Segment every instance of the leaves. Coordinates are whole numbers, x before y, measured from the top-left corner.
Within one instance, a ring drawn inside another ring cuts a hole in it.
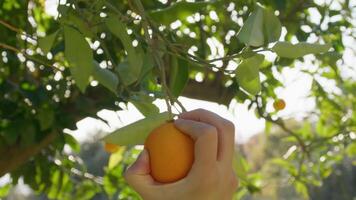
[[[273,11],[271,10],[265,9],[264,12],[263,18],[263,22],[264,42],[266,44],[274,42],[279,40],[281,34],[282,28],[282,26],[278,18],[275,16]]]
[[[250,15],[240,30],[238,34],[238,39],[242,42],[249,46],[254,46],[258,47],[259,46],[266,45],[269,43],[274,42],[278,40],[281,34],[282,27],[280,22],[278,18],[274,15],[273,11],[271,11],[263,7],[259,4],[257,4],[254,11]]]
[[[189,77],[189,73],[188,62],[182,59],[179,59],[174,57],[172,60],[170,72],[169,88],[171,92],[174,97],[178,97],[182,92],[188,81]]]
[[[119,83],[119,80],[117,76],[112,72],[110,70],[101,68],[97,62],[95,60],[94,65],[93,76],[97,81],[115,94],[117,94],[117,87]]]
[[[74,80],[75,80],[76,84],[82,92],[84,92],[89,82],[89,78],[93,71],[93,54],[91,49],[89,45],[85,39],[83,35],[73,28],[68,26],[64,26],[65,48],[65,56],[69,62],[71,66],[70,65],[70,70]]]
[[[239,152],[235,150],[233,160],[233,169],[239,179],[243,181],[247,181],[247,178],[248,166],[246,161]]]
[[[294,184],[294,186],[296,190],[303,198],[304,199],[309,199],[308,196],[308,189],[304,183],[297,181]]]
[[[260,54],[256,54],[256,55],[246,59],[242,61],[240,65],[237,68],[236,73],[236,77],[238,82],[241,87],[249,93],[253,95],[254,95],[258,94],[261,89],[260,83],[259,72],[259,67],[262,63],[264,59],[264,56]]]
[[[129,125],[123,127],[111,133],[103,138],[102,140],[106,142],[122,146],[144,144],[144,142],[146,138],[152,130],[168,120],[169,120],[169,114],[166,112],[162,113],[161,113],[149,116],[144,119],[137,121]]]
[[[156,10],[149,12],[150,17],[154,19],[154,21],[159,22],[165,25],[168,25],[173,22],[179,19],[179,20],[183,20],[190,15],[191,15],[197,12],[203,8],[210,4],[213,4],[213,2],[191,2],[181,1],[176,3],[175,3],[167,8]]]
[[[346,149],[346,151],[348,155],[350,158],[355,157],[356,157],[356,142],[349,144]]]
[[[51,49],[56,38],[58,33],[58,31],[55,31],[55,32],[51,34],[46,36],[46,37],[39,38],[38,40],[38,44],[40,48],[41,48],[43,52],[47,54]]]
[[[157,106],[153,104],[154,98],[142,92],[138,93],[137,93],[131,97],[129,101],[146,117],[151,116],[149,115],[154,115],[159,113],[159,110]]]
[[[65,144],[68,144],[74,152],[79,153],[80,151],[80,146],[79,144],[73,136],[69,134],[65,133],[63,133],[65,142],[67,143]]]
[[[6,197],[10,191],[10,190],[12,187],[12,185],[10,184],[5,184],[7,185],[2,185],[0,188],[0,198]]]
[[[139,78],[141,71],[142,67],[143,55],[142,50],[138,47],[134,48],[132,44],[132,41],[127,33],[126,28],[126,26],[119,20],[117,16],[113,15],[110,15],[105,21],[105,23],[108,28],[114,35],[120,39],[127,53],[127,55],[129,66],[125,65],[121,65],[119,66],[119,70],[121,70],[122,78],[125,76],[129,76],[131,78],[125,79],[124,78],[126,84],[130,84],[137,80]]]
[[[296,58],[301,57],[308,54],[313,54],[324,53],[328,51],[331,47],[331,45],[329,44],[317,44],[307,43],[303,42],[295,44],[292,44],[288,42],[277,42],[273,47],[272,49],[278,56],[286,58]]]
[[[256,6],[255,10],[253,11],[245,22],[243,26],[240,30],[237,37],[242,42],[249,46],[260,46],[264,44],[263,25],[263,8],[260,6]]]
[[[111,154],[109,158],[108,165],[108,169],[112,169],[119,164],[123,157],[123,152],[124,154],[125,148],[123,147],[121,148],[117,151],[116,152]]]
[[[120,83],[122,83],[127,86],[128,85],[130,85],[136,82],[140,76],[141,75],[136,74],[132,72],[132,69],[128,62],[125,60],[117,66],[115,70],[119,75],[120,79]]]

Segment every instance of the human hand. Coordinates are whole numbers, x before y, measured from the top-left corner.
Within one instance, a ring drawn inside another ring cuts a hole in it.
[[[222,118],[214,113],[201,109],[191,111],[181,114],[175,122],[176,127],[193,138],[195,142],[195,159],[191,169],[186,177],[176,182],[167,184],[156,183],[150,174],[149,157],[147,151],[144,150],[134,164],[125,172],[124,176],[130,186],[131,186],[146,200],[173,200],[177,199],[198,200],[230,200],[237,187],[238,182],[232,168],[232,161],[234,149],[234,125],[229,121]]]

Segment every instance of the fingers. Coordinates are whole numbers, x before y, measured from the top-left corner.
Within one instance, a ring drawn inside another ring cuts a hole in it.
[[[189,120],[181,119],[177,119],[174,123],[177,128],[183,132],[191,136],[195,141],[195,148],[194,146],[195,155],[193,167],[195,167],[199,169],[203,169],[207,167],[215,164],[217,160],[217,132],[216,128],[208,124],[200,122]]]
[[[140,192],[140,191],[144,190],[145,187],[154,183],[154,181],[150,174],[149,156],[147,150],[143,150],[137,159],[126,171],[124,175],[124,177],[129,185],[133,187],[136,191]]]
[[[234,148],[234,138],[235,132],[233,123],[225,119],[214,113],[202,109],[198,109],[192,111],[183,113],[179,115],[179,118],[183,119],[199,121],[205,123],[209,124],[217,128],[218,132],[218,161],[222,161],[227,163],[231,163],[232,161],[233,154]]]

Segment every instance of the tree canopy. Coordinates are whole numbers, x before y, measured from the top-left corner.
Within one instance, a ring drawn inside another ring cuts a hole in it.
[[[75,129],[76,122],[87,116],[98,118],[96,113],[102,109],[120,110],[119,103],[132,103],[146,118],[160,111],[152,102],[156,99],[165,99],[169,114],[174,106],[181,111],[186,110],[177,97],[182,96],[210,101],[228,106],[232,100],[249,105],[259,118],[265,119],[267,135],[272,134],[269,128],[273,125],[281,128],[284,132],[283,145],[287,146],[287,153],[274,159],[273,163],[281,167],[288,173],[297,192],[307,198],[307,185],[320,186],[323,180],[332,173],[333,166],[347,157],[355,163],[356,149],[356,93],[355,70],[346,59],[345,53],[356,56],[355,42],[356,34],[355,11],[356,5],[351,1],[271,0],[251,1],[231,1],[227,0],[205,1],[95,0],[75,0],[59,1],[56,16],[49,15],[45,8],[49,1],[39,0],[2,0],[0,7],[0,176],[10,173],[11,183],[0,189],[0,197],[5,196],[9,188],[17,183],[20,177],[35,191],[54,199],[90,199],[98,193],[105,193],[106,197],[124,199],[138,197],[125,183],[121,175],[128,163],[132,162],[138,150],[130,146],[121,149],[113,155],[103,177],[90,174],[75,155],[80,151],[80,146],[71,135],[62,132],[66,128]],[[266,109],[268,104],[279,99],[277,89],[283,87],[280,75],[285,68],[294,68],[312,79],[309,96],[315,103],[315,109],[304,119],[301,127],[291,128],[277,112]],[[250,173],[244,158],[239,156],[236,165],[241,186],[235,197],[240,198],[247,192],[259,192],[258,173]],[[297,65],[307,62],[316,67],[302,68]],[[72,148],[71,154],[63,150],[66,144]],[[332,89],[328,88],[326,83],[333,84]]]

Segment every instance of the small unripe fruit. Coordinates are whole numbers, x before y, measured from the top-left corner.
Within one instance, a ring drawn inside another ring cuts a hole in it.
[[[118,145],[110,143],[105,143],[105,144],[104,148],[106,152],[110,153],[114,153],[120,149],[120,147]]]
[[[286,104],[284,100],[282,99],[278,99],[274,101],[276,102],[273,103],[273,108],[274,106],[275,110],[280,111],[278,110],[283,110],[285,108]]]
[[[169,183],[177,181],[185,177],[189,172],[193,163],[194,159],[194,142],[191,137],[178,130],[172,122],[164,124],[153,130],[147,138],[145,142],[145,148],[148,152],[150,161],[151,176],[158,182],[163,183]]]

